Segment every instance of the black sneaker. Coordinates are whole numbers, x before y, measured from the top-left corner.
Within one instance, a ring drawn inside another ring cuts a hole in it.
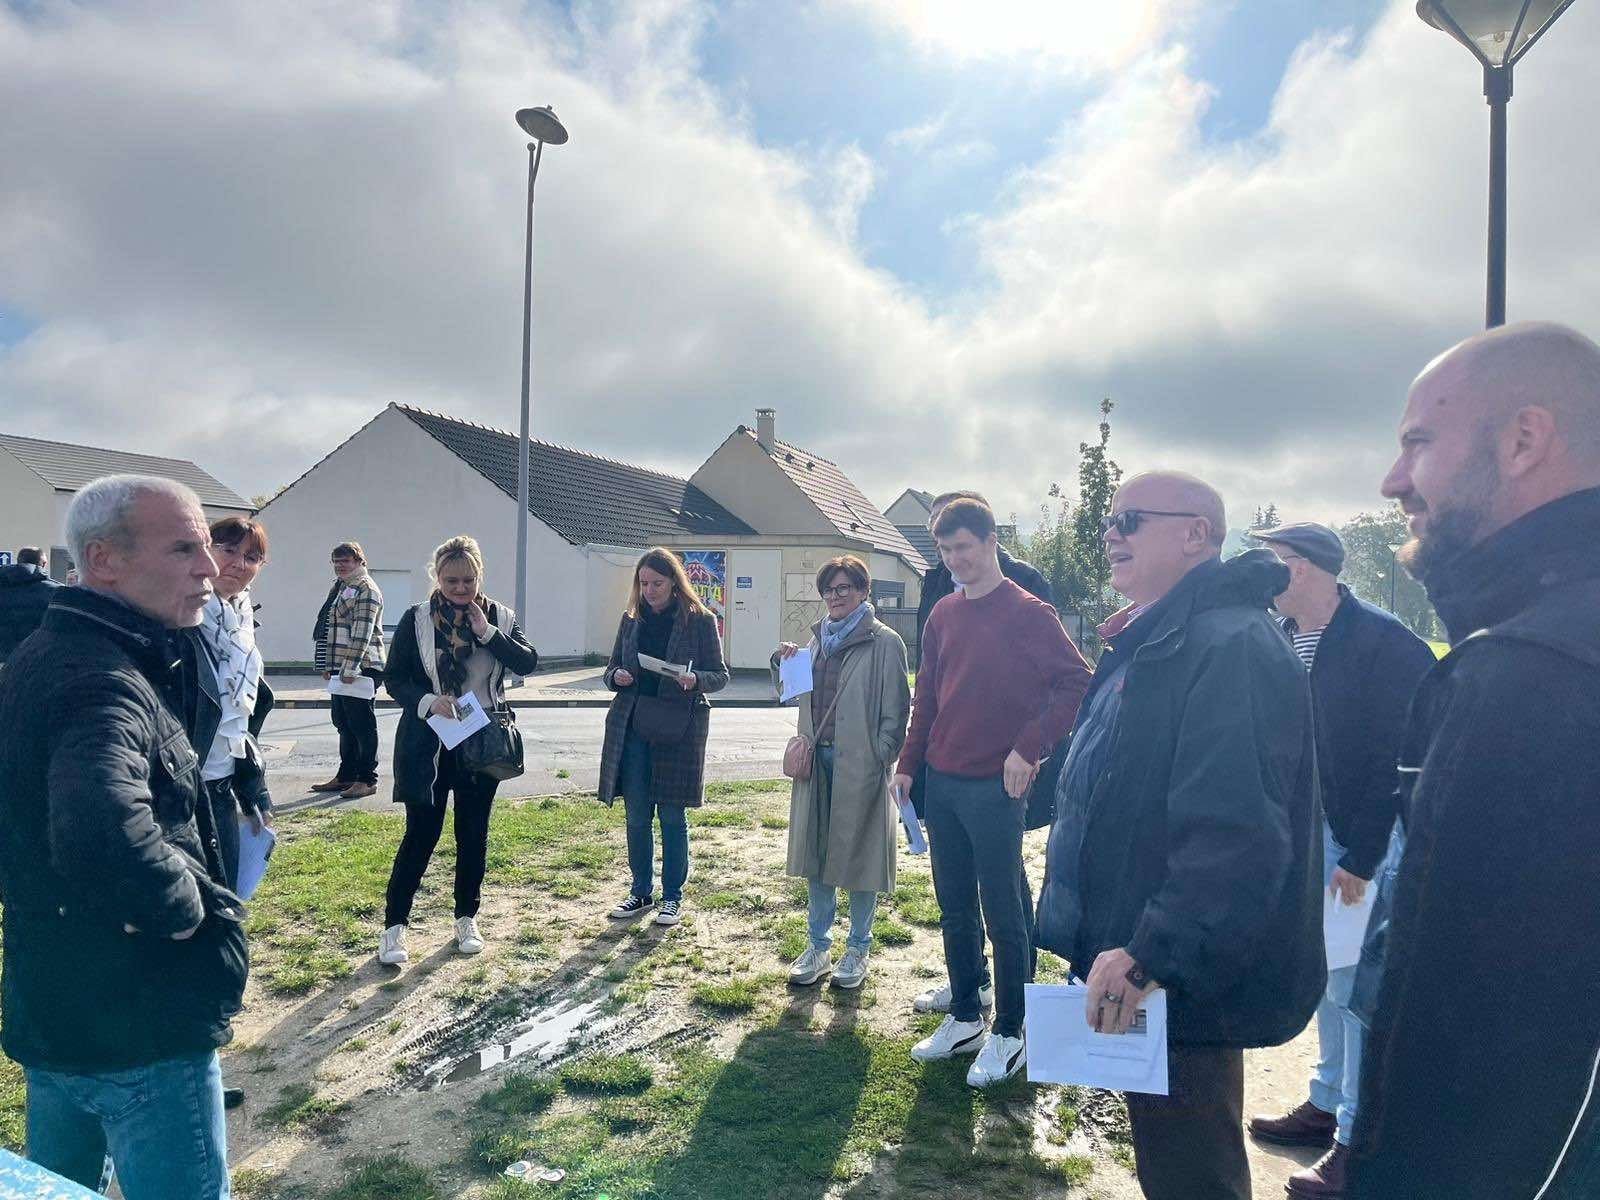
[[[680,919],[681,900],[664,900],[655,918],[656,925],[671,926],[678,924]]]
[[[609,917],[616,919],[630,918],[641,914],[651,909],[654,905],[653,899],[630,896],[626,901],[618,905],[609,912]]]

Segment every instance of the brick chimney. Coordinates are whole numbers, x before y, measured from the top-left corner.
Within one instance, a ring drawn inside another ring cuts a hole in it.
[[[776,442],[776,410],[772,408],[757,408],[756,413],[756,430],[758,443],[770,453],[774,450]]]

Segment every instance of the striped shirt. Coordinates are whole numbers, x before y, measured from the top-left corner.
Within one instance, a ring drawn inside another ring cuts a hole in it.
[[[1294,649],[1308,671],[1312,670],[1317,649],[1326,627],[1320,627],[1314,630],[1302,632],[1296,627],[1291,626],[1285,630],[1290,634]]]

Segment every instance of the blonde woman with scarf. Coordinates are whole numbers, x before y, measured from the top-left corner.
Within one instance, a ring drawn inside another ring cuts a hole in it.
[[[426,720],[430,715],[453,716],[454,702],[470,692],[487,713],[503,702],[506,673],[525,676],[535,671],[538,656],[525,638],[511,609],[483,594],[484,563],[477,541],[463,534],[437,547],[429,572],[435,586],[428,600],[406,611],[396,628],[384,676],[385,687],[402,709],[395,741],[393,800],[405,805],[406,827],[387,885],[385,923],[377,957],[386,966],[407,963],[406,933],[414,896],[443,829],[446,804],[453,792],[457,857],[454,892],[456,944],[462,954],[480,953],[485,942],[476,922],[485,867],[490,813],[498,780],[462,768],[458,749],[446,750]]]

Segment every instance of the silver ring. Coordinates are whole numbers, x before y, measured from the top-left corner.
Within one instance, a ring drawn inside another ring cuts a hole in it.
[[[1120,994],[1108,992],[1103,993],[1102,1003],[1109,1003],[1121,1006],[1123,1000]]]

